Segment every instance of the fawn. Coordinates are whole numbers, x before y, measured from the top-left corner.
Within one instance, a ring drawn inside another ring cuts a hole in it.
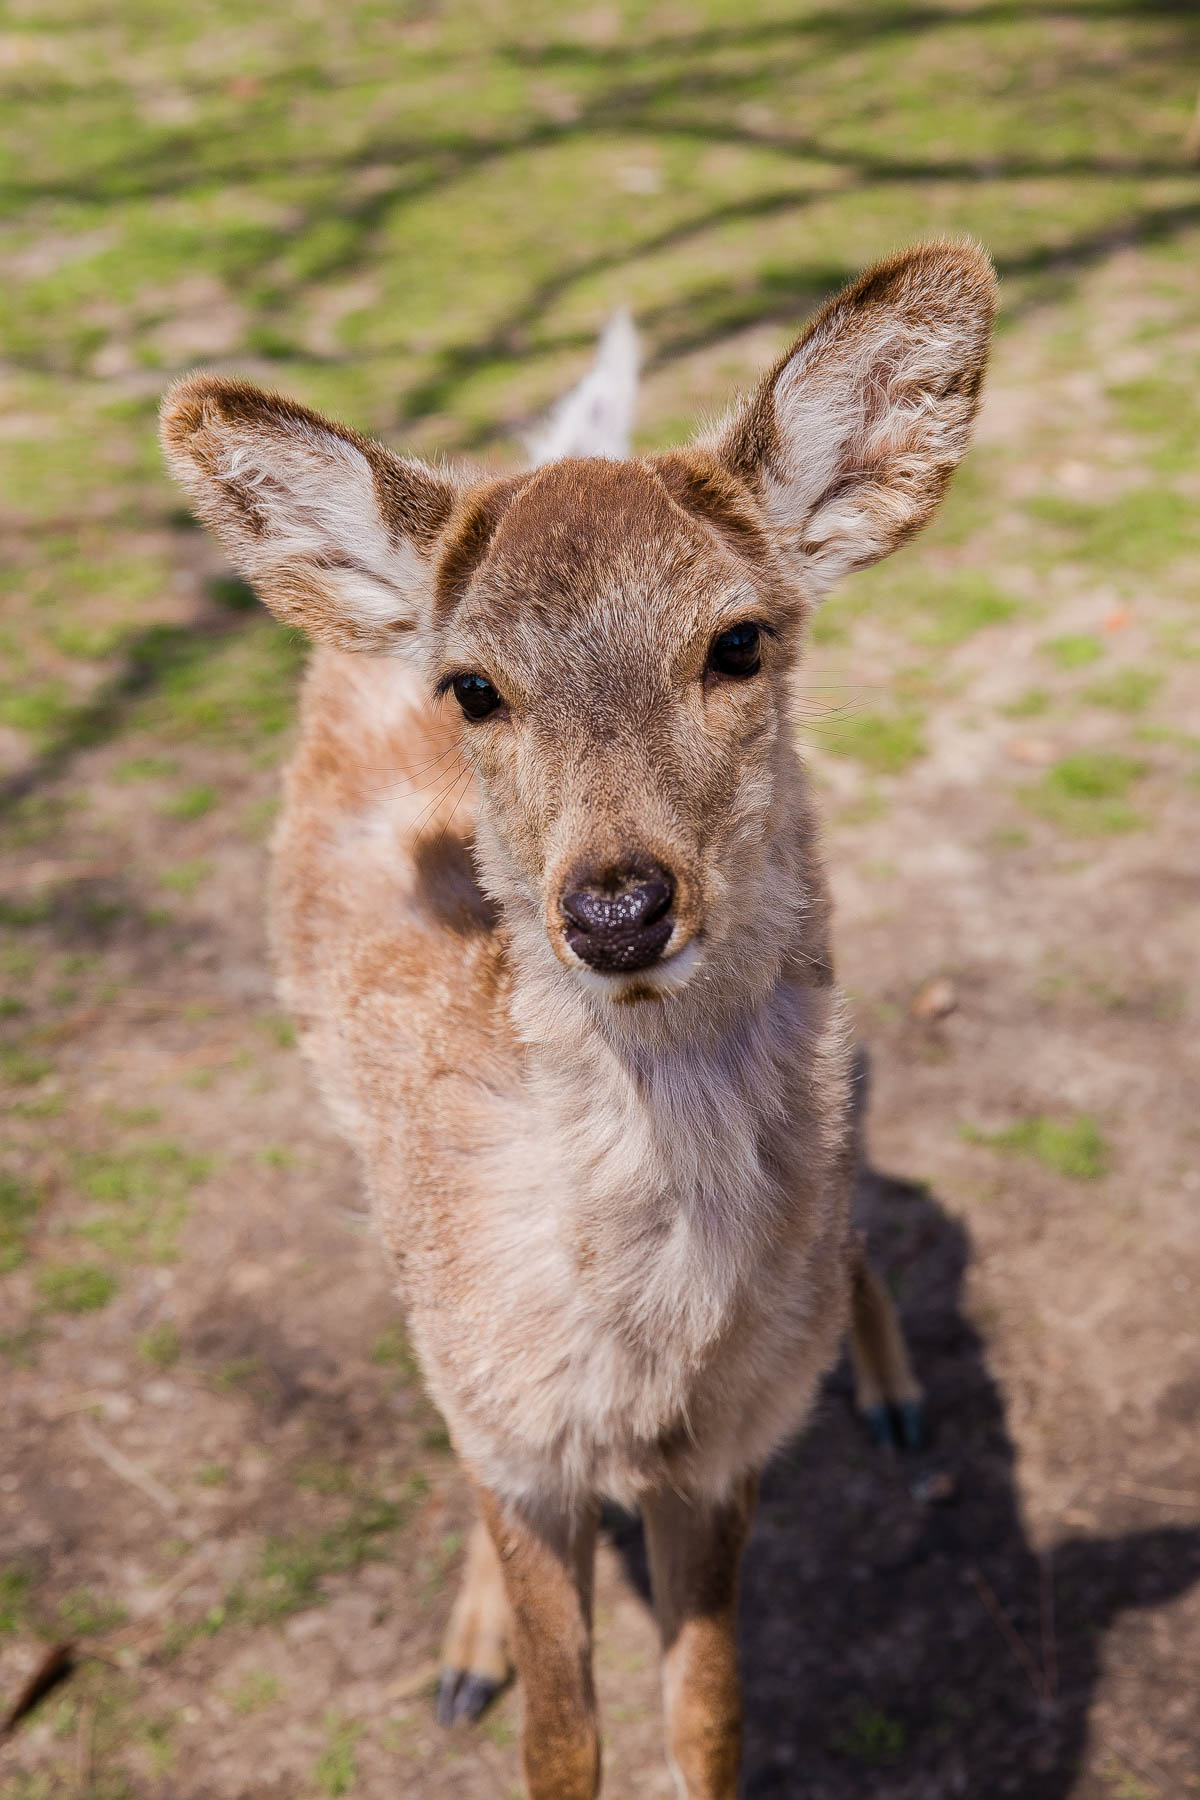
[[[448,1635],[439,1711],[444,1720],[475,1716],[515,1665],[524,1693],[523,1766],[531,1800],[592,1800],[600,1779],[590,1640],[593,1549],[602,1497],[642,1509],[661,1636],[668,1758],[684,1800],[732,1800],[739,1780],[740,1704],[735,1639],[737,1571],[763,1463],[803,1422],[849,1324],[859,1401],[883,1428],[891,1405],[914,1423],[919,1394],[887,1295],[866,1265],[848,1216],[854,1154],[850,1051],[829,953],[829,907],[812,804],[797,747],[792,682],[811,609],[839,577],[885,556],[930,518],[966,448],[979,400],[996,297],[990,261],[973,244],[936,243],[897,254],[831,300],[747,400],[689,449],[643,457],[623,456],[630,331],[618,326],[595,374],[549,429],[540,466],[502,478],[427,466],[245,383],[198,373],[172,388],[163,408],[165,454],[202,515],[274,614],[316,639],[275,850],[271,919],[282,987],[336,1118],[357,1148],[423,1368],[480,1510]]]

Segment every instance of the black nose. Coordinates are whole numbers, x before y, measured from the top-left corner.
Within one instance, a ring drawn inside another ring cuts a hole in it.
[[[671,935],[674,923],[668,913],[674,896],[674,883],[668,872],[653,864],[644,864],[636,870],[619,871],[605,879],[581,878],[560,900],[561,909],[568,922],[565,936],[572,950],[591,967],[603,972],[622,973],[644,969],[658,960]]]

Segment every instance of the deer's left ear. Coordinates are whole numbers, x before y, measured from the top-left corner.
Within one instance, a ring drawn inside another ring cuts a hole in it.
[[[181,381],[164,400],[160,432],[169,464],[237,566],[277,617],[340,649],[391,652],[412,647],[429,615],[437,542],[463,490],[461,484],[284,398],[236,381],[200,375]]]
[[[934,512],[967,446],[979,402],[996,302],[996,284],[989,258],[975,245],[942,243],[914,248],[876,267],[832,299],[731,420],[712,447],[722,462],[751,487],[784,554],[799,561],[807,592],[820,599],[841,576],[881,559],[921,527]]]

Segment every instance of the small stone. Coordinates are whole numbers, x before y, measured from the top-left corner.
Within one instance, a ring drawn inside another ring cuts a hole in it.
[[[1054,760],[1056,753],[1054,745],[1044,739],[1029,737],[1019,737],[1010,741],[1006,747],[1007,753],[1011,759],[1028,765],[1045,766]]]
[[[910,1003],[909,1011],[913,1018],[923,1022],[931,1022],[948,1016],[957,1006],[957,995],[952,983],[946,977],[933,977],[921,985]]]
[[[651,165],[631,164],[621,168],[618,173],[618,184],[626,192],[637,195],[654,195],[660,192],[663,186],[661,172]]]
[[[917,1478],[910,1486],[911,1496],[920,1503],[930,1505],[947,1504],[958,1497],[958,1479],[950,1470],[932,1471]]]

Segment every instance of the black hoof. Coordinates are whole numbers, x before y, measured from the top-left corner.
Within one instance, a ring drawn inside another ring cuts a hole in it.
[[[926,1432],[924,1402],[919,1399],[899,1404],[895,1409],[901,1443],[906,1450],[919,1451],[924,1448],[926,1441]]]
[[[890,1408],[884,1403],[863,1409],[862,1417],[872,1440],[878,1447],[888,1449],[897,1449],[897,1439]]]
[[[436,1716],[439,1724],[448,1728],[462,1721],[475,1722],[480,1718],[499,1692],[502,1684],[489,1678],[459,1670],[448,1669],[442,1672],[436,1706]]]
[[[438,1724],[446,1728],[453,1724],[455,1715],[455,1702],[459,1686],[463,1678],[462,1671],[446,1669],[441,1674],[436,1704],[436,1716]]]

